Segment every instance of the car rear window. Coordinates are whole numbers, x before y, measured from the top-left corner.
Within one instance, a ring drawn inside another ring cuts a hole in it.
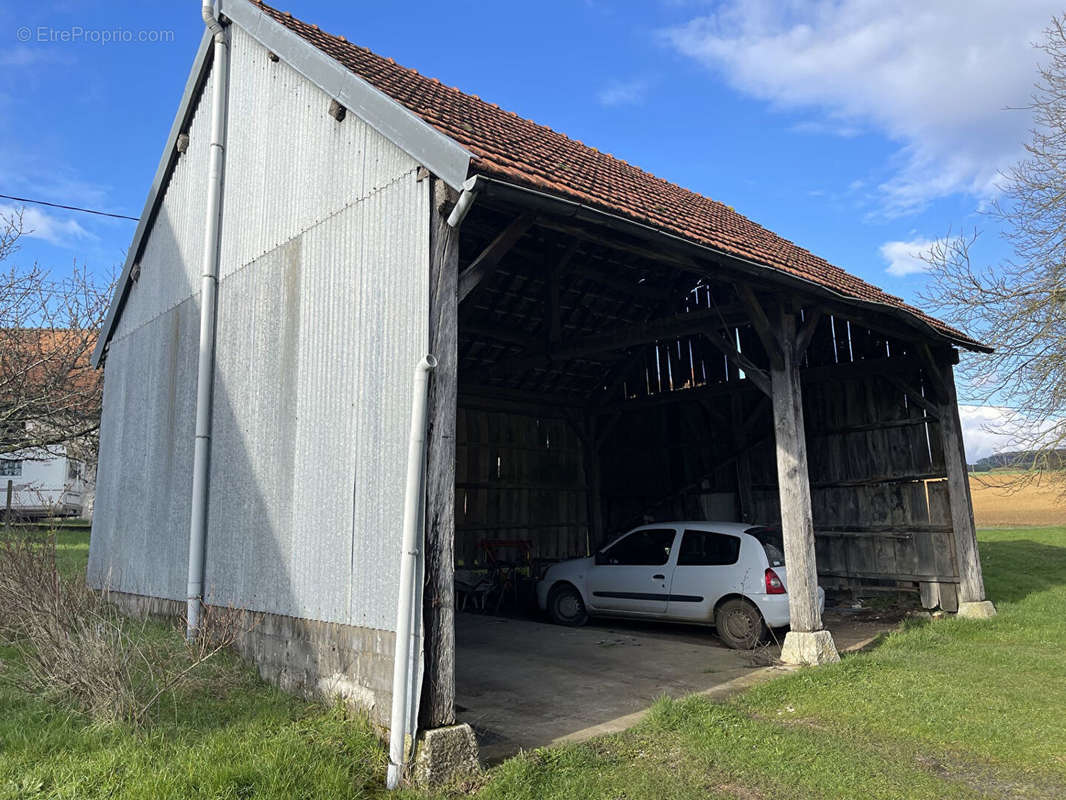
[[[677,566],[720,566],[733,565],[738,561],[740,548],[740,539],[735,536],[699,530],[685,530],[678,556]]]
[[[765,527],[755,527],[747,529],[746,533],[756,538],[762,545],[770,566],[775,567],[784,566],[785,562],[783,548],[783,538],[780,529]]]

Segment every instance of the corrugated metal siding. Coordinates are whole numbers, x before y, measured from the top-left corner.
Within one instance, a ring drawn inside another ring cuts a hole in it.
[[[191,298],[138,329],[135,334],[112,342],[106,365],[97,486],[89,564],[90,583],[133,593],[176,599],[185,597],[193,430],[199,305],[196,298]]]
[[[407,433],[413,367],[427,347],[429,182],[416,180],[416,163],[351,114],[340,124],[326,114],[329,98],[236,29],[234,33],[223,218],[206,590],[209,603],[390,630],[394,624]],[[114,588],[174,598],[184,595],[198,307],[188,302],[190,329],[180,308],[165,309],[175,291],[132,294],[106,362],[105,413],[91,563],[98,580],[110,569]],[[142,260],[142,277],[154,270],[196,275],[200,246],[175,242],[172,229],[202,233],[202,176],[197,191],[173,180]],[[177,361],[187,388],[170,420],[162,388],[174,373],[167,361]],[[176,356],[160,343],[180,328]],[[180,163],[192,165],[192,153],[207,154],[191,147]],[[192,144],[206,108],[194,118]],[[176,431],[182,447],[171,447],[169,431]],[[165,491],[174,502],[155,505]]]
[[[340,123],[327,114],[331,98],[283,62],[270,62],[266,51],[241,29],[234,27],[229,112],[230,129],[227,140],[226,190],[223,208],[222,277],[228,275],[348,206],[356,198],[366,198],[415,166],[411,158],[351,113]]]
[[[207,159],[210,134],[210,96],[213,77],[209,76],[188,131],[190,138],[189,147],[176,163],[155,221],[140,260],[140,276],[131,289],[126,305],[113,334],[113,341],[130,335],[138,329],[198,293],[202,260],[204,228],[203,208],[208,170]]]

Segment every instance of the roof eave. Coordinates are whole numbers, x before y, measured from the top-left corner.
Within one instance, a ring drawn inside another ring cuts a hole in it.
[[[427,123],[420,117],[359,77],[341,64],[271,18],[247,0],[218,0],[218,11],[331,97],[335,99],[454,189],[459,190],[467,178],[472,154],[458,143]],[[177,138],[187,127],[196,108],[196,99],[208,75],[212,58],[211,35],[205,30],[191,70],[113,297],[91,360],[95,368],[102,363],[130,289],[133,267],[138,261],[164,195],[166,185],[178,157],[176,148]]]
[[[468,176],[471,153],[457,142],[432,126],[415,113],[369,83],[314,45],[276,21],[249,0],[218,0],[218,10],[291,67],[359,117],[455,190],[459,189]]]
[[[179,155],[176,146],[178,137],[186,127],[195,107],[194,102],[209,72],[212,53],[210,33],[205,29],[184,89],[181,100],[169,133],[154,177],[114,293],[111,304],[91,359],[92,367],[98,367],[102,361],[113,331],[128,294],[131,273],[141,254],[146,237],[151,228],[164,194],[164,189]]]
[[[479,173],[467,181],[464,188],[481,193],[486,197],[496,196],[523,204],[541,207],[567,217],[600,224],[648,239],[655,240],[705,255],[709,254],[719,261],[723,261],[746,272],[770,273],[774,279],[782,284],[803,289],[815,295],[829,298],[854,307],[865,308],[888,314],[930,338],[950,343],[975,352],[991,353],[993,349],[979,342],[951,336],[904,309],[889,304],[858,298],[838,292],[822,284],[782,270],[771,265],[744,258],[582,202]]]

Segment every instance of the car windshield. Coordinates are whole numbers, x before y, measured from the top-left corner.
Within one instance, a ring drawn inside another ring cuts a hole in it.
[[[783,540],[781,531],[777,528],[761,527],[748,528],[746,532],[756,538],[762,545],[770,566],[775,567],[784,566],[785,562],[783,550]]]

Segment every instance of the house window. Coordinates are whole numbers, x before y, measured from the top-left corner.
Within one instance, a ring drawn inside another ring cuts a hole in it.
[[[0,458],[0,476],[17,477],[22,475],[22,460],[17,460]]]
[[[68,460],[68,480],[80,480],[82,476],[82,466],[81,462],[73,460]]]

